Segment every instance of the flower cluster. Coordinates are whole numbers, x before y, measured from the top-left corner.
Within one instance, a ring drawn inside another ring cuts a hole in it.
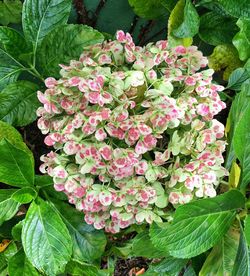
[[[175,206],[186,203],[196,198],[214,197],[221,177],[227,173],[221,165],[223,161],[222,153],[225,147],[225,142],[219,139],[224,136],[224,126],[213,117],[225,107],[218,94],[224,87],[212,83],[213,70],[205,69],[208,61],[195,46],[187,47],[180,46],[170,49],[166,40],[141,47],[135,46],[130,35],[118,30],[116,40],[94,45],[86,48],[78,61],[72,60],[68,66],[61,65],[61,79],[48,78],[45,82],[47,88],[44,93],[38,91],[38,97],[43,106],[38,109],[38,125],[44,135],[46,133],[45,143],[49,146],[53,146],[55,150],[42,157],[41,171],[53,177],[55,190],[64,192],[68,196],[69,202],[85,213],[85,221],[98,229],[105,228],[107,232],[116,233],[132,224],[151,223],[155,221],[161,221],[166,207],[170,203]]]

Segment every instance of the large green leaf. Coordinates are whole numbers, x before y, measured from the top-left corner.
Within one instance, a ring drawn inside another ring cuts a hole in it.
[[[20,55],[24,54],[27,50],[29,50],[28,46],[24,38],[20,33],[13,29],[8,27],[0,26],[0,48],[4,49],[8,54],[17,59],[19,59]]]
[[[34,60],[33,65],[35,65],[35,61],[36,53],[38,47],[45,36],[57,27],[63,25],[67,22],[70,13],[71,7],[71,0],[25,0],[23,7],[23,13],[22,18],[23,24],[23,28],[26,39],[33,45],[34,56]]]
[[[0,192],[0,225],[5,221],[11,219],[17,212],[20,205],[19,203],[15,201],[11,198],[12,194],[16,192],[18,190],[10,189],[1,189]]]
[[[241,92],[238,93],[235,98],[232,104],[229,115],[227,124],[229,129],[229,132],[227,140],[228,140],[227,155],[225,163],[225,167],[230,170],[233,160],[236,158],[234,148],[233,137],[235,137],[237,125],[238,125],[245,113],[249,111],[250,107],[250,93],[249,95],[250,84],[249,82],[245,82],[242,86]],[[243,146],[245,143],[244,141]]]
[[[238,230],[232,227],[231,227],[226,235],[221,239],[217,245],[215,245],[205,261],[199,274],[200,276],[217,275],[231,275],[234,265],[236,257],[238,247],[239,243],[240,234]]]
[[[250,79],[250,72],[248,72],[248,70],[244,68],[237,68],[237,69],[233,71],[229,78],[227,87],[225,88],[227,89],[236,90],[236,91],[240,90],[243,83],[249,79]]]
[[[17,202],[22,204],[26,204],[31,202],[37,195],[37,193],[35,189],[31,187],[23,187],[23,188],[18,190],[12,195],[12,199]]]
[[[241,275],[248,276],[250,275],[250,271],[249,254],[249,248],[248,248],[246,240],[245,235],[242,229],[241,230],[240,240],[236,257],[233,270],[231,275],[233,276],[237,276]]]
[[[72,59],[78,59],[84,50],[84,47],[88,46],[92,44],[100,43],[104,40],[104,36],[99,32],[88,26],[78,25],[69,24],[58,28],[49,34],[44,40],[39,51],[39,61],[42,69],[45,75],[49,75],[59,77],[59,63],[67,64]]]
[[[13,145],[6,139],[2,139],[0,142],[0,182],[10,185],[18,187],[28,186],[32,186],[34,182],[34,162],[30,155],[27,152],[20,149]]]
[[[138,256],[149,258],[159,258],[170,255],[165,252],[156,248],[152,243],[152,242],[150,239],[148,231],[142,231],[144,232],[140,233],[133,239],[131,253],[129,254],[135,256],[139,257]],[[144,249],[147,248],[147,250]]]
[[[19,0],[4,0],[0,2],[0,24],[4,25],[8,25],[10,23],[19,23],[21,20],[22,2]]]
[[[32,161],[32,164],[34,164],[33,154],[32,153],[27,146],[23,141],[23,139],[20,133],[13,127],[7,123],[0,121],[0,141],[4,138],[8,140],[12,145],[26,152],[30,157]]]
[[[86,224],[83,220],[84,216],[83,214],[67,204],[62,202],[53,200],[53,204],[52,202],[51,205],[56,213],[58,213],[67,227],[72,238],[73,244],[73,258],[80,261],[86,261],[92,263],[96,260],[100,258],[104,251],[106,244],[106,237],[102,231],[98,231],[91,226]]]
[[[178,258],[188,258],[196,256],[207,250],[219,241],[228,230],[235,216],[237,209],[244,207],[245,199],[242,193],[237,190],[232,190],[214,198],[198,200],[178,207],[174,216],[174,219],[172,224],[167,223],[160,226],[159,225],[153,224],[150,230],[150,235],[153,243],[158,249],[165,250],[171,255]]]
[[[185,5],[183,12],[183,19],[182,23],[178,27],[173,30],[173,34],[177,37],[179,38],[183,38],[192,37],[198,33],[199,27],[199,16],[196,10],[191,1],[192,0],[186,0]]]
[[[0,46],[0,90],[6,86],[8,84],[17,80],[18,77],[23,69],[23,65],[16,60],[16,59],[6,52],[7,51]]]
[[[242,115],[235,128],[235,131],[232,142],[236,156],[240,161],[241,170],[240,183],[239,187],[244,190],[246,186],[250,183],[250,137],[249,133],[250,111],[250,106],[248,106],[248,107]],[[250,81],[248,81],[246,85],[249,89],[250,87]]]
[[[181,38],[174,35],[174,30],[178,29],[182,24],[184,21],[184,14],[185,4],[185,0],[179,0],[172,11],[169,18],[168,23],[168,41],[171,47],[173,47],[179,45],[190,46],[192,43],[192,37]]]
[[[37,98],[37,94],[38,86],[34,83],[27,81],[19,81],[8,85],[0,94],[0,120],[4,121],[15,126],[24,126],[32,122],[37,118],[36,111],[40,104]]]
[[[240,17],[245,18],[249,18],[250,16],[250,4],[249,0],[239,0],[241,1],[233,0],[199,0],[197,1],[199,5],[203,5],[208,8],[214,10],[221,13],[223,15],[227,14],[238,18]]]
[[[168,11],[164,9],[163,2],[165,1],[159,0],[128,0],[129,3],[133,9],[135,13],[136,14],[141,17],[143,18],[150,19],[154,19],[160,17],[166,13]]]
[[[37,203],[33,201],[26,215],[25,221],[22,230],[22,243],[26,254],[29,260],[36,268],[42,272],[52,276],[63,272],[67,263],[70,259],[72,252],[72,241],[67,228],[60,217],[49,204],[41,199],[37,199]]]
[[[245,236],[248,246],[250,246],[250,217],[248,214],[247,217],[245,219],[245,223],[244,232]]]
[[[80,262],[76,261],[71,261],[67,264],[66,269],[66,271],[69,275],[74,276],[108,276],[111,274],[97,268],[97,267],[90,264]]]
[[[36,276],[40,275],[32,265],[29,261],[25,255],[24,251],[21,249],[13,256],[9,259],[8,268],[8,270],[9,276]]]
[[[240,30],[235,36],[233,39],[233,43],[234,45],[237,49],[239,54],[239,58],[244,61],[250,58],[250,19],[239,19],[237,22],[238,27],[239,25]],[[250,16],[250,11],[249,13],[249,18]]]
[[[177,259],[170,256],[168,256],[158,263],[154,264],[151,264],[145,274],[142,274],[146,276],[151,276],[156,275],[154,276],[163,275],[170,276],[179,275],[180,271],[181,271],[188,261],[187,259]],[[144,247],[144,251],[146,247]]]
[[[199,35],[202,40],[211,45],[218,46],[216,45],[231,43],[233,36],[237,33],[238,29],[236,25],[236,19],[229,17],[221,16],[221,15],[217,13],[212,11],[205,14],[200,17],[200,22]]]

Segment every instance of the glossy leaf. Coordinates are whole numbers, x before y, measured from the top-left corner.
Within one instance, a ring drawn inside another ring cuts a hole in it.
[[[67,228],[60,217],[49,204],[40,199],[35,204],[33,201],[26,215],[22,231],[22,243],[26,254],[31,263],[40,271],[49,275],[55,275],[63,272],[67,263],[71,257],[72,251],[72,241]]]
[[[244,61],[250,58],[250,19],[239,19],[237,22],[238,27],[239,25],[240,30],[235,36],[233,39],[233,43],[234,45],[237,49],[239,54],[239,58]]]
[[[177,259],[170,256],[168,256],[158,263],[154,264],[151,264],[148,269],[144,275],[146,276],[159,275],[179,275],[180,270],[181,271],[188,261],[187,259]]]
[[[0,140],[2,140],[4,138],[8,140],[11,144],[20,149],[26,152],[30,157],[32,161],[32,163],[34,163],[33,156],[32,152],[30,150],[27,146],[23,141],[23,139],[21,135],[15,128],[8,124],[2,121],[0,121]]]
[[[176,27],[178,28],[173,29],[173,33],[176,37],[181,38],[192,37],[198,33],[199,27],[199,16],[196,10],[191,1],[192,0],[186,0],[185,5],[183,12],[183,20],[180,26]]]
[[[71,236],[73,243],[73,258],[80,261],[86,261],[92,263],[96,260],[100,259],[100,258],[104,251],[106,244],[106,237],[102,231],[98,231],[91,226],[86,224],[84,221],[84,214],[78,211],[74,208],[65,203],[58,201],[53,200],[52,207],[55,212],[60,215],[63,221],[67,227]]]
[[[200,22],[199,35],[202,40],[207,43],[211,45],[218,46],[216,45],[231,43],[233,36],[237,33],[238,29],[236,25],[236,19],[229,17],[223,16],[219,14],[216,12],[210,12],[203,14],[200,18]]]
[[[239,17],[248,18],[250,17],[250,4],[248,0],[243,0],[239,1],[235,0],[198,0],[198,5],[203,5],[208,8],[212,10],[215,10],[223,15],[227,14],[228,15],[239,18]]]
[[[36,276],[40,275],[32,265],[27,258],[23,250],[19,250],[16,254],[9,259],[8,268],[8,270],[9,276],[21,276],[19,275],[26,276]]]
[[[21,237],[22,229],[24,221],[23,219],[22,221],[20,221],[12,228],[11,232],[13,239],[17,241],[21,241]]]
[[[249,90],[250,84],[248,83],[244,83],[241,90],[236,96],[232,104],[228,118],[228,122],[227,124],[229,129],[228,140],[227,155],[225,163],[225,167],[229,170],[231,166],[234,159],[236,158],[234,148],[233,137],[235,137],[236,130],[237,126],[246,112],[248,112],[250,108],[250,97]]]
[[[238,230],[232,227],[231,227],[228,232],[221,240],[218,244],[214,246],[212,250],[208,256],[199,274],[200,276],[215,275],[231,275],[235,261],[238,247],[239,243],[240,234]]]
[[[4,25],[8,25],[10,23],[19,23],[21,20],[22,2],[19,0],[4,0],[0,2],[0,24]]]
[[[207,250],[219,241],[228,230],[234,218],[235,218],[236,209],[244,207],[245,200],[243,195],[237,190],[232,190],[214,198],[198,200],[179,207],[178,207],[174,216],[174,219],[172,224],[167,223],[160,226],[155,224],[151,225],[150,233],[151,239],[155,247],[162,250],[166,250],[171,255],[178,258],[188,258],[199,255]]]
[[[250,111],[250,106],[249,106],[242,115],[235,129],[235,135],[233,136],[233,140],[232,140],[235,153],[237,158],[240,160],[241,174],[239,188],[244,189],[250,182],[250,138],[249,133]],[[246,85],[249,89],[250,87],[250,83],[249,81]],[[248,91],[249,94],[249,90]]]
[[[67,264],[66,268],[66,272],[70,275],[75,276],[109,276],[110,274],[97,268],[97,267],[90,264],[80,262],[76,261],[71,261]]]
[[[36,52],[37,47],[41,42],[46,35],[58,26],[65,24],[67,22],[71,8],[71,0],[25,0],[23,7],[23,28],[26,39],[32,43],[34,48],[34,52]]]
[[[248,246],[250,246],[250,217],[248,214],[247,217],[245,219],[245,223],[244,232],[245,236]]]
[[[240,240],[239,244],[235,261],[232,273],[231,275],[234,276],[242,275],[247,276],[249,276],[250,274],[249,252],[249,248],[248,248],[246,240],[245,235],[242,229],[241,230]]]
[[[94,44],[102,42],[104,38],[101,33],[88,26],[70,24],[68,25],[62,26],[56,29],[47,36],[44,40],[39,51],[39,60],[43,71],[45,75],[50,76],[59,76],[60,69],[59,64],[67,64],[70,60],[74,59],[78,59],[82,53],[85,47]]]
[[[21,55],[27,51],[29,50],[28,46],[23,36],[18,32],[14,29],[8,27],[0,26],[0,48],[4,49],[9,55],[19,60],[20,55]]]
[[[0,94],[0,120],[4,121],[15,126],[24,126],[32,122],[37,118],[36,111],[40,104],[37,98],[37,94],[38,86],[32,82],[26,81],[19,81],[14,83],[7,86]]]
[[[237,91],[241,89],[241,85],[247,80],[250,79],[250,73],[244,68],[237,68],[237,69],[233,71],[229,78],[227,87],[226,88],[228,89],[235,90]]]
[[[37,194],[36,190],[30,187],[25,187],[23,188],[18,190],[12,195],[12,199],[17,202],[22,204],[26,204],[30,202],[35,198]]]
[[[15,201],[11,198],[14,192],[15,194],[16,190],[12,189],[1,189],[0,192],[0,225],[5,221],[6,221],[12,218],[17,212],[20,205],[19,203]]]
[[[155,19],[162,16],[163,15],[168,11],[166,10],[165,10],[161,0],[128,0],[129,3],[133,9],[135,13],[136,14],[141,17],[143,18],[150,19]]]
[[[185,5],[185,0],[179,0],[172,11],[169,18],[168,23],[168,41],[170,46],[172,47],[180,45],[189,46],[191,45],[193,40],[192,37],[180,38],[174,35],[174,30],[178,28],[183,22]]]
[[[0,47],[0,90],[8,84],[16,81],[18,77],[23,69],[23,67],[15,58],[10,56],[6,51],[6,50],[1,47],[1,44]]]
[[[153,245],[151,240],[150,239],[148,231],[143,231],[145,232],[140,233],[133,239],[131,252],[130,254],[134,256],[139,256],[147,258],[160,258],[164,256],[166,256],[170,255],[163,251],[158,249]],[[144,249],[147,248],[147,250]]]
[[[33,160],[27,152],[20,149],[11,144],[8,140],[2,139],[0,142],[0,182],[13,186],[19,187],[28,186],[32,186],[34,181],[34,167]]]

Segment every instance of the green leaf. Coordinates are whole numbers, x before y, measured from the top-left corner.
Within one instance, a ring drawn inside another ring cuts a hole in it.
[[[235,90],[237,91],[241,89],[241,85],[247,80],[250,78],[250,73],[244,68],[237,68],[237,69],[233,71],[229,78],[227,87],[225,88],[228,89]]]
[[[160,258],[170,255],[165,252],[156,248],[152,243],[152,242],[150,239],[148,231],[144,231],[144,232],[138,234],[133,240],[132,245],[132,249],[130,255],[139,257],[137,256],[148,258]],[[144,249],[147,248],[147,250]]]
[[[216,12],[212,11],[202,15],[200,18],[200,22],[199,35],[202,40],[208,44],[216,46],[222,44],[231,44],[233,36],[235,35],[238,30],[237,26],[236,25],[236,19],[235,19],[231,17],[222,16]]]
[[[161,0],[128,0],[128,1],[130,5],[133,9],[135,13],[136,14],[140,17],[148,19],[155,19],[160,17],[164,15],[164,14],[168,11],[164,9],[163,1]]]
[[[228,232],[221,240],[218,244],[213,247],[212,251],[211,251],[202,267],[201,272],[200,270],[199,276],[216,275],[231,275],[235,261],[238,247],[239,243],[240,234],[238,230],[232,227],[231,227]]]
[[[24,221],[23,219],[22,221],[20,221],[12,228],[11,232],[13,239],[17,241],[21,241],[21,237],[22,229]]]
[[[22,55],[26,52],[30,50],[23,36],[18,32],[14,29],[8,27],[0,26],[0,48],[4,50],[11,56],[19,60],[20,55]]]
[[[33,165],[34,167],[34,161],[33,154],[27,146],[23,141],[23,139],[20,133],[13,127],[7,123],[0,121],[0,141],[4,138],[8,140],[12,145],[24,151],[29,155]]]
[[[6,221],[12,218],[17,212],[20,205],[19,203],[15,201],[11,198],[12,196],[16,191],[15,189],[1,189],[0,192],[0,225],[5,221]]]
[[[69,275],[74,276],[109,276],[110,274],[105,272],[90,264],[80,262],[76,261],[71,261],[67,264],[66,269],[66,271]]]
[[[250,17],[250,4],[248,0],[243,0],[239,1],[235,0],[199,0],[197,5],[202,5],[212,10],[216,10],[218,12],[223,15],[227,14],[231,16],[239,18],[239,17],[248,18]]]
[[[244,224],[245,222],[244,232],[245,236],[248,246],[250,246],[250,217],[248,214],[246,218],[245,219],[245,220]]]
[[[26,276],[38,276],[39,274],[29,261],[25,255],[24,251],[23,250],[19,250],[16,254],[9,259],[8,268],[9,276],[21,276],[19,275]]]
[[[244,114],[248,112],[250,108],[250,95],[249,91],[250,87],[250,83],[249,82],[245,82],[242,86],[241,91],[236,96],[232,104],[228,118],[228,122],[227,123],[229,130],[228,139],[227,139],[229,146],[228,144],[227,151],[227,155],[225,163],[225,168],[230,169],[234,159],[236,158],[234,148],[233,137],[235,137],[236,131],[236,129]],[[244,141],[243,146],[245,143]]]
[[[3,239],[12,239],[12,228],[22,220],[24,216],[19,214],[11,218],[11,219],[4,222],[2,224],[0,227],[0,240]]]
[[[156,264],[151,264],[145,274],[142,274],[146,276],[157,275],[163,275],[170,276],[175,275],[179,275],[179,273],[186,264],[189,261],[186,259],[177,259],[170,256],[168,256],[158,263]],[[144,249],[145,251],[145,246]]]
[[[20,149],[11,144],[8,140],[2,139],[0,142],[0,182],[13,186],[19,187],[28,186],[32,186],[34,182],[34,167],[33,160],[27,152]]]
[[[39,60],[41,67],[43,71],[46,76],[50,76],[59,77],[59,70],[60,72],[59,64],[67,64],[72,59],[78,59],[84,50],[84,47],[94,44],[103,42],[104,36],[99,32],[88,26],[80,25],[75,25],[72,24],[59,27],[49,34],[44,40],[39,51]]]
[[[8,84],[12,82],[15,82],[23,69],[23,68],[22,64],[17,61],[16,59],[6,52],[7,51],[0,46],[0,90],[6,86]]]
[[[196,256],[207,250],[217,243],[228,230],[232,222],[235,217],[236,211],[239,208],[244,207],[245,199],[242,193],[237,190],[233,190],[213,198],[198,200],[178,207],[174,216],[173,224],[166,223],[161,226],[154,224],[151,226],[150,233],[151,239],[155,247],[161,250],[166,250],[172,256],[179,258],[188,258]]]
[[[2,254],[3,254],[7,262],[8,261],[9,261],[10,258],[15,255],[18,250],[17,249],[16,243],[12,241],[11,241],[7,248],[6,248]]]
[[[232,140],[233,146],[236,156],[240,161],[241,172],[239,188],[244,190],[249,183],[250,181],[250,137],[249,133],[250,111],[250,106],[248,106],[244,113],[238,122],[236,127],[235,128],[235,132]],[[248,81],[247,85],[250,89],[250,81]]]
[[[237,49],[239,54],[239,58],[244,61],[246,61],[249,57],[250,59],[250,19],[242,19],[240,18],[237,22],[237,24],[240,29],[240,30],[234,37],[232,42]],[[250,17],[250,13],[249,11],[249,15]]]
[[[72,241],[67,228],[60,217],[49,204],[41,199],[39,199],[36,204],[33,201],[26,215],[22,231],[22,243],[26,254],[30,262],[40,271],[49,275],[55,275],[64,272],[65,267],[71,256],[72,252]]]
[[[17,202],[22,204],[26,204],[31,202],[37,195],[37,194],[36,190],[30,187],[25,187],[23,188],[18,190],[12,195],[12,199]]]
[[[27,81],[19,81],[8,85],[0,94],[0,120],[4,121],[15,126],[24,126],[32,122],[37,118],[36,111],[40,104],[37,98],[37,94],[38,86],[34,83]]]
[[[54,211],[59,215],[60,215],[63,221],[67,227],[71,236],[73,243],[73,259],[81,261],[86,261],[92,263],[96,261],[94,260],[99,260],[103,253],[106,245],[106,238],[103,231],[99,231],[95,229],[91,226],[86,224],[83,219],[84,219],[84,214],[78,211],[72,207],[68,204],[58,201],[53,200],[52,206]]]
[[[231,275],[233,276],[237,276],[241,275],[248,276],[250,275],[249,253],[249,248],[248,248],[246,240],[245,235],[242,229],[241,230],[240,240],[236,257],[232,273]]]
[[[186,0],[185,7],[184,6],[183,20],[180,26],[179,26],[173,30],[173,33],[176,37],[181,38],[192,37],[198,33],[199,27],[199,16],[196,10],[191,1],[192,0]]]
[[[45,192],[52,198],[65,201],[68,201],[68,197],[62,192],[59,192],[54,189],[53,180],[53,178],[47,175],[35,175],[35,181],[34,185],[39,189],[40,189]]]
[[[185,0],[179,0],[172,11],[169,18],[168,23],[168,40],[170,47],[174,47],[180,45],[189,46],[191,45],[193,40],[192,37],[180,38],[174,35],[174,30],[181,26],[184,21],[184,14],[185,4]]]
[[[17,23],[21,22],[22,3],[20,0],[4,0],[0,2],[0,24],[4,25],[8,25],[10,23]]]
[[[45,37],[53,30],[57,27],[63,25],[67,22],[71,9],[71,0],[25,0],[23,7],[23,14],[22,18],[24,34],[26,38],[33,46],[34,58],[36,55],[37,49],[44,37]],[[34,66],[35,64],[35,57],[34,59]]]

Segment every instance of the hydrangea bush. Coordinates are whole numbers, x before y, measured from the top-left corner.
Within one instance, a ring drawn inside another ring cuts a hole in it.
[[[105,228],[106,232],[116,233],[132,224],[159,222],[167,216],[167,207],[170,203],[175,207],[198,198],[215,197],[220,178],[228,174],[222,166],[225,141],[220,139],[224,137],[224,126],[213,117],[225,107],[218,94],[224,87],[212,83],[213,70],[207,68],[207,58],[194,46],[186,47],[180,46],[170,49],[166,40],[148,44],[144,47],[135,46],[130,35],[118,30],[115,40],[87,47],[78,61],[72,60],[69,65],[61,65],[61,79],[47,78],[45,82],[47,88],[45,92],[38,92],[38,97],[43,106],[38,109],[38,125],[44,135],[46,133],[45,143],[49,146],[53,146],[55,150],[40,158],[45,163],[40,167],[41,171],[53,177],[55,190],[64,192],[68,197],[70,202],[85,214],[85,221],[98,229]]]

